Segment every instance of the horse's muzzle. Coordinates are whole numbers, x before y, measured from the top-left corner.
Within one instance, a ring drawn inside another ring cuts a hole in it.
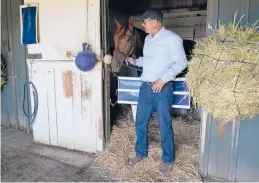
[[[114,52],[114,54],[112,58],[112,64],[111,62],[112,71],[115,72],[119,72],[125,59],[125,57],[123,55],[116,52]]]
[[[111,65],[113,73],[114,72],[120,72],[120,71],[122,64],[121,65],[118,61],[114,61]]]

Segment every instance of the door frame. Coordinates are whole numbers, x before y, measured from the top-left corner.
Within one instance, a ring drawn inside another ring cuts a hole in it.
[[[103,64],[103,90],[103,100],[104,98],[103,104],[104,124],[104,135],[105,139],[104,140],[104,144],[106,145],[110,139],[111,132],[111,128],[110,109],[110,72],[108,71],[109,65],[104,63]],[[109,53],[109,41],[108,37],[109,27],[109,1],[107,0],[100,0],[101,14],[100,19],[101,17],[101,43],[102,55],[107,54]]]

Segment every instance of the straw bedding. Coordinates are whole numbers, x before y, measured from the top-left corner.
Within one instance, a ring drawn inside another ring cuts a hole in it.
[[[198,166],[199,152],[198,148],[199,138],[199,121],[188,121],[187,119],[179,118],[173,119],[173,125],[175,137],[175,164],[170,177],[162,177],[158,175],[157,171],[161,162],[161,157],[162,153],[160,145],[160,138],[157,120],[155,113],[153,116],[149,126],[149,154],[147,158],[135,166],[134,168],[127,165],[128,157],[131,157],[135,155],[134,148],[136,137],[134,124],[131,113],[131,109],[129,107],[128,112],[125,112],[118,121],[120,122],[113,127],[113,129],[110,141],[107,146],[105,151],[98,156],[95,161],[115,175],[125,181],[201,181],[198,170]]]
[[[213,116],[221,124],[237,119],[242,119],[252,117],[259,113],[259,32],[256,31],[256,22],[249,27],[242,27],[234,21],[234,22],[227,25],[220,25],[218,30],[216,30],[212,36],[206,42],[198,41],[193,52],[192,58],[188,66],[188,72],[186,76],[187,84],[191,94],[191,96],[195,105],[203,108]]]

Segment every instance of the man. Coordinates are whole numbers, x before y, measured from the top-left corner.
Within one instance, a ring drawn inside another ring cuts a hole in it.
[[[183,45],[182,40],[178,35],[164,28],[162,23],[163,15],[158,9],[149,9],[141,16],[135,18],[143,21],[142,25],[146,33],[150,33],[146,36],[144,45],[143,56],[135,60],[129,57],[128,62],[139,67],[143,67],[143,71],[141,76],[142,84],[140,88],[135,125],[136,129],[137,138],[135,150],[136,152],[136,156],[129,159],[129,165],[133,166],[139,162],[148,155],[147,145],[148,125],[149,121],[154,110],[157,112],[161,140],[162,152],[163,150],[162,159],[162,163],[159,170],[161,175],[169,176],[174,162],[174,139],[172,125],[172,121],[170,113],[171,111],[173,90],[172,83],[176,75],[182,72],[185,68],[187,64],[187,61]]]

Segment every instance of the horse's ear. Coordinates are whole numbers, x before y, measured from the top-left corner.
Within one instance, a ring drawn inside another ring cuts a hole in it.
[[[118,28],[119,27],[121,26],[121,25],[119,21],[118,22],[114,16],[114,18],[115,22]]]
[[[132,30],[133,29],[134,23],[135,20],[133,16],[130,16],[129,19],[129,26]]]

